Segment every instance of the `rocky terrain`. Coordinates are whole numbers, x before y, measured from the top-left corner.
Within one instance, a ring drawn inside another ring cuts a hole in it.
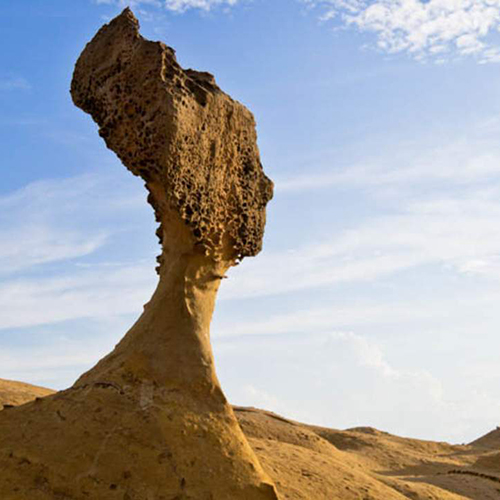
[[[444,443],[401,438],[372,428],[359,428],[344,430],[327,429],[298,423],[266,411],[249,408],[234,407],[235,413],[244,432],[265,470],[274,481],[281,498],[293,500],[389,500],[393,499],[436,500],[487,500],[500,498],[500,428],[467,445],[452,445]],[[44,397],[53,391],[15,382],[0,380],[0,405],[15,405],[36,397]],[[19,500],[15,495],[2,498]],[[13,412],[13,407],[4,411]]]

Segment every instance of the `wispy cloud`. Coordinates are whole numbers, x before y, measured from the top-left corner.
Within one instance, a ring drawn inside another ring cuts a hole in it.
[[[60,323],[51,323],[45,326],[29,326],[23,329],[0,330],[0,337],[4,339],[0,353],[0,362],[2,377],[7,379],[29,381],[36,384],[57,389],[62,389],[69,386],[78,376],[93,365],[101,358],[110,351],[131,325],[134,318],[127,314],[126,316],[108,316],[103,318],[68,321]]]
[[[4,116],[0,118],[0,127],[41,127],[46,126],[48,122],[45,119],[32,116],[26,116],[6,117]]]
[[[106,318],[120,315],[140,312],[143,305],[151,295],[157,280],[154,270],[153,262],[144,263],[120,264],[108,267],[95,266],[67,271],[58,277],[38,277],[11,279],[0,285],[0,329],[28,327],[84,318]]]
[[[260,256],[258,264],[248,263],[241,267],[231,271],[230,278],[221,288],[221,299],[237,299],[272,295],[333,286],[343,284],[368,282],[425,263],[427,259],[416,252],[403,251],[399,248],[393,248],[392,252],[383,253],[375,249],[373,245],[366,247],[356,247],[360,251],[351,253],[342,250],[352,235],[344,234],[337,240],[323,242],[286,253],[267,253]],[[382,242],[377,238],[374,242],[376,246]]]
[[[232,6],[236,4],[239,0],[165,0],[165,7],[170,10],[178,12],[182,12],[188,9],[196,8],[201,9],[207,11],[216,6]]]
[[[29,268],[35,265],[75,258],[92,253],[105,243],[109,231],[99,229],[87,232],[78,231],[71,221],[78,204],[85,196],[85,191],[89,188],[88,179],[82,178],[77,181],[49,182],[41,182],[33,184],[12,194],[0,198],[0,273],[10,273]],[[61,207],[66,207],[66,212],[61,212]]]
[[[304,173],[274,178],[277,194],[297,194],[310,190],[321,190],[332,188],[378,189],[383,190],[391,189],[420,190],[422,194],[432,190],[449,191],[450,187],[459,190],[467,187],[488,186],[500,180],[500,147],[498,139],[500,132],[500,119],[494,115],[484,117],[467,124],[466,131],[460,130],[453,131],[453,125],[448,125],[446,134],[438,127],[431,127],[419,137],[407,138],[378,138],[370,143],[362,140],[356,145],[355,152],[347,161],[339,161],[335,152],[323,151],[321,157],[301,159],[301,169]]]
[[[272,315],[270,310],[269,316],[263,319],[254,319],[237,323],[222,320],[216,324],[213,330],[214,338],[221,339],[247,336],[301,334],[313,332],[326,332],[334,330],[357,328],[369,326],[373,328],[382,325],[398,324],[426,320],[433,320],[450,317],[450,304],[443,301],[433,304],[423,303],[416,300],[410,304],[405,302],[397,303],[384,303],[383,301],[342,305],[334,303],[327,306],[316,307],[312,306],[304,309],[294,309],[285,313]],[[455,302],[452,306],[456,306]]]
[[[304,336],[292,336],[277,338],[253,339],[242,344],[238,350],[232,349],[236,345],[229,341],[218,346],[219,369],[225,387],[233,403],[262,407],[282,413],[289,417],[331,427],[352,427],[358,425],[371,425],[408,435],[426,437],[449,436],[451,431],[436,424],[437,416],[448,409],[441,381],[426,370],[416,370],[398,367],[387,355],[381,345],[372,339],[350,332],[331,332]],[[240,366],[238,385],[232,383],[231,376],[225,374],[228,366]],[[424,420],[409,417],[415,412],[420,413],[422,408],[429,409]],[[291,373],[296,381],[292,386],[289,382]],[[398,407],[398,411],[394,412],[387,409]]]
[[[110,235],[124,230],[114,224],[117,212],[131,210],[134,199],[137,207],[146,208],[144,201],[138,196],[130,197],[130,190],[124,187],[124,191],[120,193],[110,188],[113,181],[103,176],[89,175],[75,178],[53,181],[40,181],[0,198],[0,273],[11,273],[27,269],[37,265],[64,261],[91,254],[107,243]],[[99,225],[92,224],[98,217],[100,221]]]
[[[208,11],[217,6],[233,6],[237,4],[239,0],[93,0],[98,4],[114,4],[123,7],[129,6],[132,7],[145,7],[149,6],[158,7],[162,7],[174,12],[182,13],[190,9],[197,9],[205,11]]]
[[[134,258],[131,248],[145,233],[154,242],[154,225],[152,212],[146,202],[146,192],[125,172],[114,175],[90,174],[64,179],[39,181],[0,198],[0,274],[2,278],[0,285],[0,329],[14,328],[53,323],[79,318],[96,318],[137,312],[149,297],[156,282],[154,252],[158,250],[148,245],[149,239],[144,238],[145,244],[139,258]],[[150,254],[150,260],[145,264],[145,254]],[[128,248],[124,255],[120,253],[122,247]]]
[[[436,334],[431,341],[421,333],[408,350],[389,347],[399,342],[393,337],[391,342],[384,341],[378,336],[335,330],[327,332],[244,339],[222,339],[215,342],[220,378],[231,401],[237,404],[260,406],[280,412],[286,416],[318,425],[340,428],[368,425],[400,435],[457,442],[470,441],[497,425],[499,408],[498,367],[491,355],[491,365],[485,368],[483,355],[478,360],[469,355],[479,339],[468,336],[467,353],[461,354],[462,363],[443,364],[444,351],[440,350]],[[452,335],[446,338],[447,345],[455,345],[461,340]],[[425,355],[431,360],[424,369],[424,359],[415,360]],[[455,359],[456,351],[452,349],[445,353]],[[418,354],[412,348],[419,344]]]
[[[287,252],[264,252],[255,263],[251,261],[231,271],[230,279],[222,285],[221,296],[229,299],[270,295],[323,287],[331,288],[342,284],[370,282],[396,275],[417,267],[434,266],[444,269],[451,274],[474,274],[479,278],[492,280],[499,278],[500,232],[497,227],[500,216],[499,190],[494,188],[466,188],[463,192],[423,194],[419,193],[408,200],[399,199],[391,208],[390,213],[375,215],[353,227],[308,245],[291,249]]]
[[[327,189],[333,187],[382,187],[415,184],[421,185],[433,183],[452,184],[456,186],[478,183],[500,178],[500,149],[494,141],[475,141],[471,137],[467,139],[461,139],[438,146],[423,147],[421,143],[406,144],[403,152],[394,147],[390,159],[386,156],[378,160],[375,155],[372,159],[362,159],[349,166],[323,169],[317,172],[311,171],[291,177],[275,179],[276,189],[281,193],[301,192],[314,189]]]
[[[344,26],[372,33],[376,36],[376,46],[381,50],[388,53],[397,53],[404,52],[419,60],[430,59],[440,62],[459,56],[472,56],[481,62],[500,62],[500,47],[491,42],[500,25],[500,1],[496,0],[362,0],[302,0],[313,6],[319,6],[323,9],[322,20],[339,20]]]
[[[0,75],[0,91],[28,90],[31,89],[31,85],[29,83],[25,78],[17,76],[13,76],[1,77]]]

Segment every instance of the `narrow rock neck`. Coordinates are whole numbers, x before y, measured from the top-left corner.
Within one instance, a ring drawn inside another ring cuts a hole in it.
[[[214,363],[210,340],[210,324],[215,304],[216,295],[222,278],[233,262],[225,261],[218,262],[197,252],[176,252],[164,248],[159,284],[149,303],[146,304],[142,315],[112,352],[92,369],[80,378],[77,385],[94,381],[103,381],[116,383],[120,385],[146,381],[168,388],[186,389],[190,391],[220,391],[214,368]]]

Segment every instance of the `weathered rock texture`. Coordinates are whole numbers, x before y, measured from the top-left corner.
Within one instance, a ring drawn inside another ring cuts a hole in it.
[[[260,252],[265,221],[265,208],[272,195],[272,184],[263,172],[256,143],[255,123],[249,110],[219,90],[211,75],[181,68],[175,60],[174,51],[163,44],[142,39],[135,16],[128,9],[103,28],[86,47],[76,66],[71,91],[75,104],[93,116],[108,147],[115,151],[127,168],[144,179],[160,228],[158,233],[162,246],[159,270],[160,282],[144,313],[111,354],[86,373],[67,391],[0,413],[0,499],[5,500],[71,499],[142,500],[276,500],[276,491],[247,442],[217,380],[209,337],[209,328],[218,288],[227,270],[244,257]]]
[[[100,135],[131,172],[143,178],[151,195],[149,199],[161,224],[158,234],[162,243],[168,238],[174,212],[190,229],[193,244],[213,259],[229,260],[256,255],[261,248],[265,222],[265,206],[272,196],[272,183],[263,173],[257,146],[254,117],[246,108],[221,91],[210,74],[181,68],[176,60],[174,50],[159,42],[146,41],[139,33],[137,21],[129,9],[102,29],[83,52],[76,66],[71,91],[75,104],[92,116],[99,126]]]

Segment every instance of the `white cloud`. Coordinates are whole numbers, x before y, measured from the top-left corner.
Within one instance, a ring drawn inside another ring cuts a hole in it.
[[[450,310],[456,307],[456,303],[451,304],[441,301],[430,304],[416,300],[410,304],[405,302],[399,303],[370,302],[345,305],[334,303],[328,306],[316,307],[312,306],[305,309],[294,309],[285,313],[273,315],[269,312],[269,317],[261,320],[255,319],[236,323],[222,319],[213,328],[214,338],[220,339],[240,336],[263,335],[276,335],[296,333],[302,334],[306,332],[323,332],[338,328],[373,327],[412,323],[419,320],[449,318]]]
[[[206,11],[218,6],[234,6],[240,0],[93,0],[98,4],[115,4],[124,7],[128,6],[133,7],[143,7],[147,6],[162,7],[174,12],[184,12],[190,9],[198,9]]]
[[[0,77],[0,91],[26,90],[32,89],[29,83],[25,78],[21,77],[10,76],[8,77]]]
[[[348,209],[355,212],[357,203],[366,203],[367,198],[376,203],[374,211],[351,225],[349,230],[325,230],[316,236],[314,244],[300,246],[292,245],[288,252],[273,252],[266,249],[255,263],[251,260],[231,272],[229,280],[222,285],[222,296],[228,298],[268,295],[343,284],[375,281],[420,266],[442,266],[452,273],[474,275],[482,279],[495,279],[499,277],[500,234],[497,222],[500,217],[500,150],[497,144],[499,123],[497,118],[475,123],[469,136],[448,139],[448,144],[436,145],[441,139],[408,143],[392,147],[390,154],[379,157],[375,152],[371,159],[357,158],[352,165],[312,169],[307,163],[302,170],[307,173],[276,180],[276,203],[293,203],[308,190],[323,190],[334,198],[337,192],[343,197],[348,189],[356,202]],[[366,151],[361,143],[358,150]]]
[[[459,185],[489,181],[500,178],[500,150],[495,139],[491,141],[478,140],[468,137],[437,146],[417,144],[406,144],[402,151],[392,147],[390,158],[385,157],[379,160],[375,153],[371,160],[364,159],[344,168],[327,169],[316,173],[312,172],[287,178],[275,179],[276,190],[280,193],[291,193],[314,189],[327,189],[333,187],[377,187],[396,186],[416,184],[420,185],[439,182],[444,186]]]
[[[12,228],[1,232],[2,241],[0,245],[0,272],[10,273],[36,265],[71,259],[84,256],[92,253],[102,246],[106,241],[107,235],[101,231],[87,237],[74,231],[60,232],[49,227],[39,227],[28,223],[19,228]]]
[[[230,272],[230,279],[222,284],[221,299],[237,299],[270,295],[349,283],[368,282],[423,263],[426,259],[415,252],[403,252],[398,249],[378,255],[372,244],[367,248],[359,247],[357,255],[342,252],[341,246],[347,244],[350,235],[341,235],[337,241],[327,241],[285,253],[265,253],[259,257],[259,263],[245,262],[245,265]],[[374,244],[381,243],[377,240]]]
[[[165,0],[165,7],[170,10],[178,12],[182,12],[188,9],[195,8],[204,10],[208,11],[213,7],[221,5],[234,6],[239,0]]]
[[[395,366],[377,342],[364,336],[349,332],[332,332],[299,336],[253,339],[241,344],[231,342],[216,344],[221,380],[232,403],[261,407],[282,414],[286,417],[304,421],[314,424],[338,428],[368,425],[403,434],[429,438],[450,436],[450,429],[437,425],[440,415],[448,409],[442,382],[427,370],[414,370]],[[415,413],[420,414],[425,407],[425,418],[414,419]],[[240,375],[236,383],[234,375],[235,371]]]
[[[481,62],[500,62],[500,47],[494,44],[491,39],[500,28],[500,0],[312,0],[303,0],[308,4],[323,7],[323,20],[339,19],[347,27],[353,27],[365,32],[374,33],[377,39],[376,44],[379,49],[388,53],[406,52],[416,59],[432,59],[439,61],[457,56],[474,56]]]
[[[266,249],[256,260],[246,260],[243,265],[230,271],[229,279],[222,284],[221,297],[227,299],[263,296],[352,283],[372,282],[420,266],[447,266],[450,271],[461,273],[470,272],[468,264],[479,260],[489,262],[500,254],[500,235],[497,222],[500,215],[499,192],[492,182],[500,177],[500,151],[480,142],[473,144],[459,141],[447,146],[433,149],[423,155],[413,154],[414,150],[406,147],[402,158],[393,150],[386,164],[380,163],[369,166],[357,165],[329,173],[309,174],[276,182],[278,194],[294,193],[301,194],[308,189],[322,189],[330,187],[371,189],[377,198],[386,187],[394,188],[396,200],[384,196],[378,201],[379,211],[348,230],[335,232],[333,238],[327,224],[313,244],[292,247],[287,251],[274,252]],[[358,192],[355,196],[361,200],[365,194]],[[384,202],[389,209],[389,214],[384,213]],[[450,185],[454,192],[450,194]]]
[[[500,253],[500,230],[498,224],[500,217],[499,189],[468,190],[462,195],[447,196],[443,193],[401,203],[393,213],[376,215],[348,230],[340,231],[334,236],[328,236],[314,243],[285,252],[264,252],[255,262],[251,260],[230,271],[229,278],[222,284],[221,297],[228,299],[263,296],[323,287],[331,288],[340,284],[369,282],[395,275],[419,266],[436,266],[453,274],[471,274],[473,270],[477,276],[489,279],[499,279],[500,273],[487,272],[498,268],[498,257]]]
[[[424,136],[417,139],[410,136],[402,139],[397,137],[379,138],[374,134],[375,141],[360,141],[354,149],[362,153],[355,153],[346,161],[339,161],[336,153],[322,152],[321,156],[302,159],[301,171],[305,173],[284,177],[274,177],[277,194],[298,193],[313,189],[325,189],[334,187],[347,188],[391,188],[424,187],[427,192],[430,185],[446,191],[451,186],[455,189],[473,185],[488,185],[500,180],[500,147],[498,141],[500,130],[500,120],[496,114],[467,123],[465,131],[458,128],[453,132],[453,124],[448,124],[446,132],[439,126],[429,126]]]
[[[78,257],[92,253],[106,242],[107,232],[100,229],[83,233],[74,227],[70,220],[76,207],[83,198],[89,183],[83,178],[76,181],[50,182],[40,182],[32,184],[12,194],[0,197],[0,273],[10,273],[36,265]],[[60,213],[63,206],[67,212]]]
[[[127,7],[127,6],[132,8],[140,5],[161,6],[162,4],[161,0],[93,0],[95,4],[113,5],[117,5],[123,8]]]
[[[36,182],[11,194],[0,197],[0,273],[10,273],[30,268],[37,265],[73,259],[91,254],[107,243],[111,235],[123,231],[125,227],[115,224],[117,214],[129,210],[146,208],[145,195],[139,196],[134,190],[132,194],[129,183],[120,183],[121,190],[112,187],[118,180],[95,175],[88,175],[70,179]],[[99,224],[94,224],[99,219]]]
[[[92,174],[66,179],[39,181],[0,198],[0,274],[2,278],[0,285],[0,329],[25,327],[59,322],[79,318],[100,318],[140,311],[142,304],[148,300],[156,282],[154,254],[158,251],[155,245],[153,214],[146,202],[146,191],[126,171],[113,176]],[[134,260],[133,250],[143,238],[145,245]]]
[[[101,317],[97,319],[65,322],[60,324],[53,323],[40,327],[30,327],[24,330],[0,331],[0,336],[11,342],[3,342],[0,351],[0,365],[3,378],[26,381],[39,385],[56,389],[63,389],[72,384],[81,374],[92,366],[105,355],[111,351],[118,341],[131,326],[134,319],[130,314],[122,317],[113,316]]]
[[[257,388],[251,384],[247,384],[242,388],[238,403],[242,406],[251,406],[257,408],[268,409],[272,408],[276,412],[280,412],[285,415],[290,415],[289,409],[280,401],[278,397],[269,393],[265,390]]]
[[[103,318],[141,312],[143,304],[150,298],[157,280],[152,262],[133,264],[123,264],[109,267],[95,266],[65,273],[59,277],[38,277],[9,280],[0,285],[0,329],[28,327],[38,325],[51,324],[80,318]]]

